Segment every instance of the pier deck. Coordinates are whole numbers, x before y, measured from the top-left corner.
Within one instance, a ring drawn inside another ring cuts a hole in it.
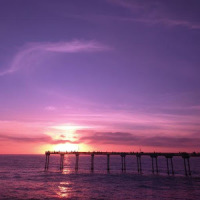
[[[165,157],[170,155],[171,156],[178,156],[185,157],[183,156],[196,157],[200,157],[200,153],[193,152],[193,153],[182,152],[176,153],[170,153],[152,152],[113,152],[91,151],[86,152],[70,151],[63,152],[61,151],[46,151],[45,154],[65,154],[70,155],[68,154],[90,155],[109,155],[107,154],[112,155],[133,155],[138,156],[136,155],[147,156],[153,156],[151,155],[158,156],[165,156]]]

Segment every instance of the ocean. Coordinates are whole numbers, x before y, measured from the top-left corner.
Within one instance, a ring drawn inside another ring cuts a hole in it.
[[[152,174],[151,163],[151,159],[146,156],[142,157],[142,174],[137,174],[137,165],[135,156],[126,156],[126,164],[127,168],[126,172],[121,172],[121,160],[120,156],[110,156],[110,172],[107,172],[106,167],[106,156],[95,156],[94,161],[94,171],[90,172],[91,156],[80,156],[79,161],[79,169],[77,173],[75,170],[75,156],[71,155],[65,156],[64,163],[64,171],[59,170],[60,159],[59,155],[51,155],[49,169],[48,171],[44,171],[45,159],[45,155],[0,155],[0,199],[4,200],[27,199],[109,199],[113,200],[122,199],[136,199],[140,200],[147,199],[154,200],[158,199],[167,200],[180,200],[184,199],[191,200],[195,200],[200,199],[200,158],[191,158],[190,160],[192,176],[185,177],[184,172],[183,158],[173,158],[175,175],[167,175],[166,159],[161,157],[158,158],[159,174]]]

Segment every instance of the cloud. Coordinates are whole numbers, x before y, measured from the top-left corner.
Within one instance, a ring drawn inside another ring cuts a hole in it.
[[[92,40],[93,41],[86,41],[72,40],[74,41],[65,42],[61,42],[35,43],[29,43],[23,46],[20,51],[18,51],[14,57],[13,57],[11,62],[10,67],[5,70],[0,72],[0,76],[2,76],[8,74],[13,73],[24,67],[28,67],[33,65],[40,57],[49,52],[54,53],[70,53],[89,52],[93,52],[106,51],[112,49],[106,45],[100,43]]]
[[[88,131],[80,131],[82,130],[76,132],[80,135],[80,137],[79,142],[83,143],[92,144],[100,144],[121,145],[127,145],[131,146],[135,145],[136,146],[140,145],[146,147],[144,146],[157,147],[179,147],[177,148],[186,147],[199,147],[200,138],[199,137],[195,137],[194,135],[190,137],[183,137],[163,136],[151,136],[139,135],[126,132],[108,132]]]
[[[42,48],[47,51],[56,52],[70,53],[83,52],[87,52],[102,51],[111,49],[107,46],[94,41],[82,42],[75,40],[77,41],[67,42],[63,42],[51,44],[52,43],[42,45],[41,49]]]
[[[36,136],[29,137],[24,135],[18,136],[4,134],[0,134],[0,142],[8,142],[8,141],[20,143],[28,143],[51,144],[63,144],[67,143],[74,144],[81,144],[79,143],[90,145],[115,145],[120,146],[118,145],[132,146],[155,147],[166,148],[164,147],[171,148],[198,148],[200,141],[200,137],[198,137],[199,133],[193,134],[189,136],[167,136],[162,134],[158,135],[151,134],[151,136],[140,134],[135,134],[128,132],[111,132],[101,131],[103,132],[92,130],[79,130],[75,132],[77,136],[76,141],[72,141],[67,139],[66,140],[64,135],[60,135],[60,139],[54,139],[47,135],[43,134]]]
[[[120,19],[118,20],[125,21],[142,22],[150,25],[161,24],[165,25],[169,27],[182,26],[186,27],[190,29],[200,29],[200,24],[195,23],[185,20],[179,20],[164,18],[148,18],[150,19],[145,18],[141,17],[143,18],[124,18],[122,17],[117,19]]]
[[[125,9],[128,10],[130,15],[127,17],[120,16],[115,18],[119,20],[126,21],[139,22],[151,25],[157,24],[161,24],[169,27],[173,27],[180,26],[185,27],[189,29],[200,29],[200,23],[195,21],[195,19],[192,19],[187,16],[191,16],[191,14],[186,12],[190,12],[184,6],[184,4],[182,4],[178,5],[183,8],[178,11],[183,10],[181,11],[185,13],[182,13],[174,12],[174,4],[176,3],[171,4],[168,0],[167,2],[161,1],[138,1],[118,0],[106,0],[110,3],[114,5]]]
[[[35,137],[16,136],[10,135],[0,134],[0,140],[3,141],[22,142],[20,143],[36,143],[53,144],[59,144],[63,143],[62,144],[66,143],[77,144],[77,142],[75,141],[60,139],[55,140],[53,139],[49,136],[43,134],[43,135]]]

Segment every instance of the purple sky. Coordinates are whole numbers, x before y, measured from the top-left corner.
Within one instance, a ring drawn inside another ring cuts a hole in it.
[[[72,150],[74,145],[78,145],[79,150],[86,150],[90,149],[99,150],[138,151],[138,150],[153,151],[200,151],[200,45],[200,0],[96,0],[28,0],[0,0],[0,153],[21,153],[26,149],[27,153],[42,152],[47,148],[53,149],[58,144],[70,145]]]

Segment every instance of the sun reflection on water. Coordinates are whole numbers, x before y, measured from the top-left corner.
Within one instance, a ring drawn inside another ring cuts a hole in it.
[[[65,156],[64,159],[64,167],[62,171],[62,174],[68,174],[72,173],[72,169],[70,168],[69,163],[71,162],[69,156]]]
[[[62,174],[68,174],[72,173],[72,170],[68,169],[70,168],[65,168],[62,170]]]
[[[60,185],[58,187],[58,192],[57,193],[58,197],[63,198],[68,198],[71,191],[71,187],[69,182],[60,182]]]

